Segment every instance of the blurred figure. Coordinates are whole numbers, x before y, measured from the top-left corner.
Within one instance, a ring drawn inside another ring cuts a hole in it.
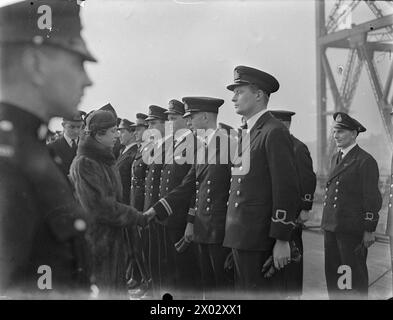
[[[67,177],[69,173],[69,169],[73,160],[76,155],[77,147],[81,133],[83,130],[84,124],[82,116],[82,112],[78,111],[73,117],[63,118],[62,127],[63,125],[63,136],[52,143],[48,144],[48,147],[52,153],[56,162],[63,174]]]
[[[89,280],[88,257],[85,244],[84,233],[86,226],[82,209],[75,200],[67,180],[50,157],[45,141],[48,129],[47,124],[52,117],[71,117],[76,111],[85,88],[93,84],[84,69],[84,61],[96,61],[87,48],[81,36],[80,7],[75,1],[25,1],[0,8],[0,86],[1,90],[0,117],[0,294],[15,297],[34,297],[41,294],[45,297],[60,297],[56,294],[72,293],[74,298],[82,297],[75,290],[84,290],[90,288]],[[40,5],[50,5],[52,16],[52,23],[57,27],[55,32],[39,28],[37,22],[41,15],[37,13]]]
[[[138,224],[144,225],[144,216],[134,208],[122,202],[122,187],[119,174],[115,167],[115,160],[112,149],[118,136],[116,118],[110,111],[98,110],[89,115],[87,119],[87,136],[80,143],[76,157],[71,165],[70,176],[79,200],[88,215],[90,227],[87,233],[89,246],[92,252],[92,270],[95,282],[100,290],[109,295],[121,295],[126,293],[126,262],[127,246],[124,232],[126,227]]]

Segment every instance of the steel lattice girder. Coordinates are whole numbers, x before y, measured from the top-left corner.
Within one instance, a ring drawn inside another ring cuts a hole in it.
[[[393,14],[382,16],[382,11],[374,4],[368,5],[377,18],[352,27],[353,28],[327,33],[327,30],[335,30],[335,26],[340,18],[337,14],[339,7],[344,2],[339,0],[333,10],[326,26],[325,11],[325,0],[316,1],[316,27],[317,81],[316,85],[317,93],[317,170],[319,175],[323,176],[327,175],[327,160],[334,149],[331,139],[331,133],[328,138],[327,117],[336,111],[349,111],[353,95],[356,89],[362,67],[365,61],[371,84],[383,122],[386,134],[393,142],[393,132],[390,119],[390,113],[392,101],[388,102],[393,76],[393,62],[390,68],[385,85],[382,87],[374,61],[374,52],[393,52],[393,43],[368,41],[367,36],[378,30],[387,29],[387,35],[392,39]],[[351,54],[346,67],[352,70],[346,70],[344,81],[348,83],[342,83],[341,93],[335,80],[326,54],[327,48],[339,48],[352,50],[357,57],[357,63],[351,62]],[[326,79],[328,79],[334,101],[334,111],[328,113],[326,99],[327,94]],[[360,1],[354,1],[350,4],[346,1],[348,8],[354,9]]]

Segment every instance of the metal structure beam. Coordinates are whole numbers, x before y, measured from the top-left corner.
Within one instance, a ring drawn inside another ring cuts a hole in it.
[[[328,169],[327,164],[334,146],[331,137],[328,133],[327,118],[336,111],[342,111],[349,112],[352,100],[358,84],[363,65],[366,65],[372,88],[387,136],[393,143],[393,131],[390,119],[390,111],[392,107],[393,97],[390,98],[393,81],[393,61],[391,64],[385,85],[380,80],[374,59],[374,53],[382,52],[389,53],[393,52],[393,14],[384,15],[378,3],[365,3],[377,18],[340,31],[327,33],[329,31],[336,30],[340,19],[350,14],[361,2],[354,0],[350,3],[347,1],[337,0],[328,18],[325,17],[325,0],[316,0],[316,42],[317,64],[317,145],[317,171],[319,176],[325,176]],[[336,81],[326,53],[327,49],[331,50],[338,49],[351,50],[349,55],[340,86]],[[327,110],[327,90],[326,81],[328,81],[333,98],[333,110]]]
[[[385,52],[393,52],[393,45],[392,43],[374,42],[369,41],[365,43],[369,49],[374,51]],[[352,48],[349,40],[345,39],[329,44],[330,49],[331,48],[346,49],[350,49]]]
[[[335,42],[348,39],[359,34],[365,33],[388,27],[389,26],[393,25],[393,14],[387,15],[381,18],[379,18],[357,25],[350,29],[341,30],[333,33],[328,34],[319,38],[317,41],[317,45],[321,45],[330,46],[334,44]]]
[[[322,59],[325,50],[322,46],[318,45],[316,47],[316,71],[317,75],[316,80],[316,93],[317,97],[316,101],[317,105],[317,173],[322,176],[327,176],[327,160],[325,156],[327,151],[327,137],[326,110],[326,79]],[[323,1],[316,1],[316,39],[317,43],[320,38],[324,36],[326,32],[325,25],[325,5]]]

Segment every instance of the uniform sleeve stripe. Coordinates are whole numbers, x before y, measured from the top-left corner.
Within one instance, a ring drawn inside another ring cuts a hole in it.
[[[166,210],[168,214],[168,215],[172,215],[173,213],[173,212],[170,206],[167,201],[163,198],[158,201],[163,205]]]

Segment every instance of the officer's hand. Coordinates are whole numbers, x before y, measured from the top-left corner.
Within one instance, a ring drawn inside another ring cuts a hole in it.
[[[302,210],[298,218],[298,223],[304,224],[304,223],[310,219],[311,213],[311,212],[306,210]]]
[[[155,217],[157,213],[156,212],[153,208],[148,209],[145,213],[144,211],[143,215],[146,217],[147,220],[147,224],[148,223]]]
[[[194,231],[194,227],[193,223],[188,222],[186,226],[185,232],[184,234],[184,238],[186,242],[190,242],[193,241]]]
[[[365,231],[363,237],[363,245],[367,248],[371,246],[375,241],[375,237],[374,233]]]
[[[284,268],[289,262],[290,264],[290,246],[288,241],[276,240],[276,242],[273,249],[273,253],[274,265],[277,270]]]

